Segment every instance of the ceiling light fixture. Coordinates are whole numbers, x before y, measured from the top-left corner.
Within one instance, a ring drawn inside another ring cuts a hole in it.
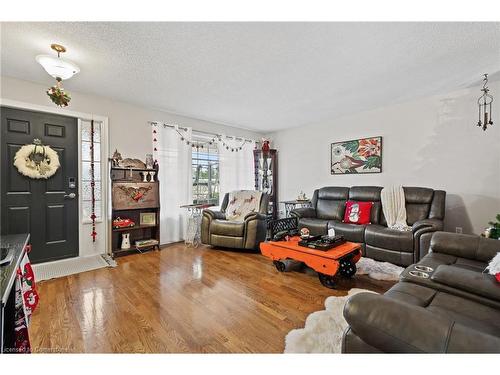
[[[80,73],[80,68],[75,64],[69,60],[60,57],[60,54],[66,52],[66,48],[64,46],[57,44],[51,44],[51,49],[57,52],[57,57],[52,55],[40,55],[36,56],[36,61],[44,68],[47,73],[58,80],[65,80],[71,78],[75,74]]]

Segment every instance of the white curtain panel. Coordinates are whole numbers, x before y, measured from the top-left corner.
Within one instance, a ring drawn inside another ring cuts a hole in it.
[[[159,164],[160,212],[160,242],[164,244],[181,241],[185,238],[187,226],[186,209],[179,208],[182,204],[192,204],[191,147],[185,144],[186,140],[191,140],[192,136],[192,129],[190,128],[186,131],[182,130],[177,127],[172,128],[159,125],[156,127],[157,133],[157,139],[155,157]],[[181,141],[181,134],[185,140]]]
[[[255,147],[255,141],[245,143],[242,150],[232,152],[223,146],[222,142],[219,142],[219,155],[220,159],[219,163],[220,173],[219,181],[220,185],[220,202],[221,204],[225,194],[236,190],[255,190],[254,163],[253,151]],[[228,139],[222,135],[222,139],[230,147],[237,147],[241,146],[241,142],[233,139]]]

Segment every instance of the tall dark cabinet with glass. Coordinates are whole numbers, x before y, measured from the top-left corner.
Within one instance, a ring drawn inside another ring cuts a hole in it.
[[[277,194],[278,180],[278,175],[277,150],[273,149],[266,151],[258,150],[254,150],[255,189],[268,194],[270,198],[268,209],[268,219],[278,219],[278,198]]]

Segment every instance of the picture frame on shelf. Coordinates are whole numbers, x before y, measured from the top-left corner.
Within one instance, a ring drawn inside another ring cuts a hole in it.
[[[154,212],[141,212],[140,215],[140,225],[149,225],[153,226],[156,225],[156,213]]]

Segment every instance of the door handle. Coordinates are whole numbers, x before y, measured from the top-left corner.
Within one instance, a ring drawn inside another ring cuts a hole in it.
[[[66,194],[65,193],[64,198],[73,199],[77,196],[76,195],[75,193],[69,193],[71,194]]]

